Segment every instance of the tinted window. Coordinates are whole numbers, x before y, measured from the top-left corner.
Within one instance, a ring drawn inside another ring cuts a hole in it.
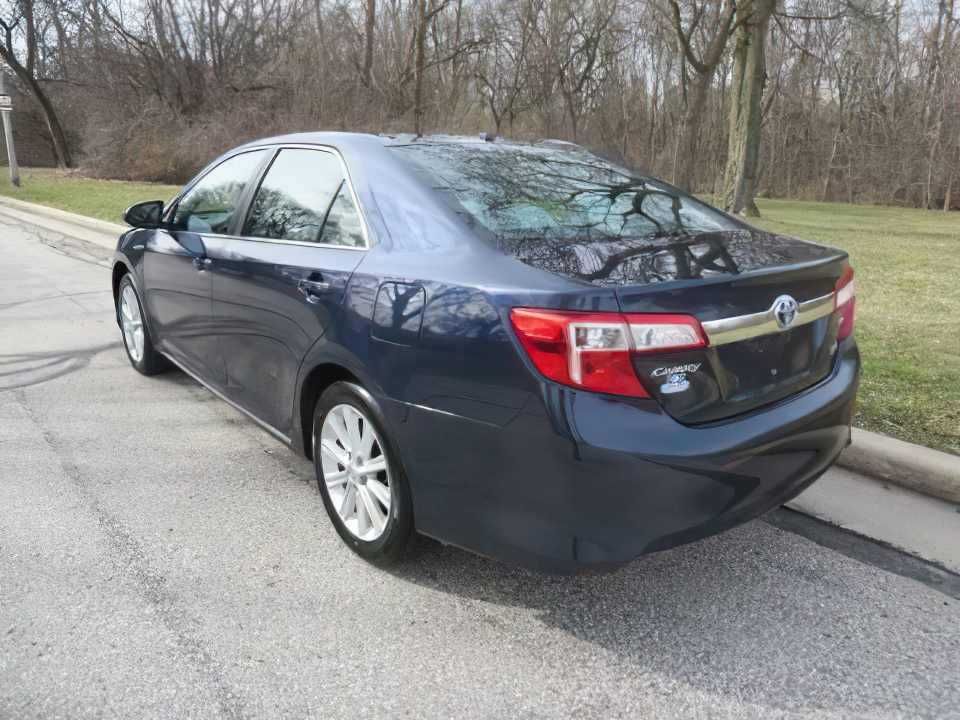
[[[308,242],[329,242],[321,239],[328,211],[343,182],[342,170],[338,158],[332,154],[324,151],[304,149],[285,149],[280,151],[268,170],[252,204],[244,232],[248,236]]]
[[[489,144],[421,143],[390,148],[407,160],[469,223],[481,225],[509,245],[531,241],[537,243],[561,241],[582,242],[611,242],[627,237],[665,237],[739,228],[722,214],[667,185],[628,170],[582,150],[560,150],[545,147]]]
[[[365,243],[362,228],[362,224],[347,183],[344,180],[328,214],[321,238],[322,243],[358,247],[363,247]]]
[[[175,227],[199,233],[224,234],[228,232],[242,193],[264,157],[265,149],[240,154],[224,161],[206,174],[182,197],[176,208],[173,220]]]

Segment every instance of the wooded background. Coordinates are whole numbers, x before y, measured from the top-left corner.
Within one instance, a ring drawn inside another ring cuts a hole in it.
[[[568,139],[699,193],[715,193],[729,209],[751,213],[754,195],[894,204],[943,209],[960,207],[960,24],[954,0],[343,0],[1,0],[0,56],[14,75],[18,93],[17,131],[41,136],[54,162],[105,177],[182,182],[217,153],[252,138],[283,132],[322,129],[386,132],[496,133],[519,139]]]

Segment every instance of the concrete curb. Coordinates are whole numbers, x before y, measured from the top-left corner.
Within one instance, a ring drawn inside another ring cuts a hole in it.
[[[853,444],[845,450],[838,460],[839,465],[864,475],[901,486],[929,496],[960,504],[960,457],[905,442],[854,427],[852,433]],[[119,236],[127,227],[36,204],[0,196],[0,212],[21,221],[29,222],[109,248],[114,249]]]
[[[0,196],[0,204],[5,205],[65,222],[69,222],[85,228],[111,235],[118,235],[129,228],[125,225],[109,222],[70,212],[34,203],[19,200],[5,196]]]
[[[129,228],[123,225],[112,223],[57,209],[0,195],[0,213],[17,221],[30,223],[71,237],[90,242],[111,250],[115,249],[119,235]]]
[[[880,541],[909,554],[937,564],[960,576],[960,515],[955,504],[839,467],[833,467],[800,495],[787,503],[787,507],[862,536]]]
[[[840,456],[837,464],[859,473],[953,503],[960,504],[960,457],[857,428],[852,429],[852,444]]]

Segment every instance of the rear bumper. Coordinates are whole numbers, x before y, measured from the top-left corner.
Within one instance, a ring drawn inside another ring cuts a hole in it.
[[[842,345],[831,374],[820,383],[788,399],[736,418],[696,427],[685,426],[668,417],[653,400],[621,400],[545,384],[543,398],[535,398],[508,422],[497,424],[387,401],[413,492],[417,527],[421,532],[479,553],[542,571],[566,573],[619,566],[643,554],[690,542],[749,520],[790,499],[821,475],[848,443],[860,363],[854,342]]]

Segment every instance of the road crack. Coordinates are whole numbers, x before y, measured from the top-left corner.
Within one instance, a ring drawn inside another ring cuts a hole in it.
[[[24,391],[18,388],[12,394],[40,435],[64,473],[83,499],[115,551],[115,558],[121,569],[141,597],[155,608],[161,622],[173,636],[180,651],[208,682],[216,696],[222,716],[235,720],[246,720],[252,716],[245,711],[243,700],[226,679],[219,663],[191,629],[200,625],[199,619],[192,617],[179,605],[164,576],[152,566],[140,542],[125,524],[101,505],[93,489],[58,437],[46,424],[29,402]]]
[[[95,243],[66,235],[55,231],[40,227],[7,215],[3,215],[4,223],[18,227],[26,234],[57,253],[78,261],[97,266],[107,268],[112,266],[112,251]]]

